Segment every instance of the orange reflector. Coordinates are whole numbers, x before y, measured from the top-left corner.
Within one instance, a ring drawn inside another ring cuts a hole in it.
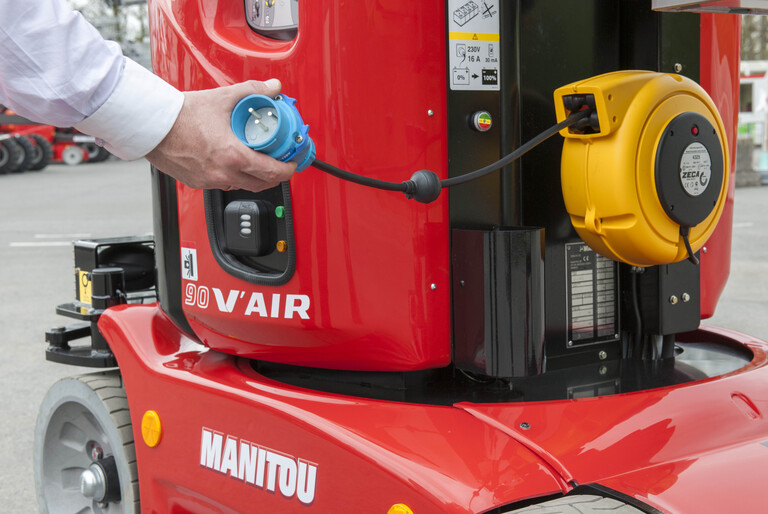
[[[141,425],[141,429],[144,442],[150,447],[154,447],[159,444],[162,434],[161,422],[158,414],[152,410],[148,410],[143,416]]]
[[[387,514],[414,514],[412,510],[408,506],[404,504],[398,503],[390,507]]]
[[[285,252],[287,249],[288,245],[286,241],[285,240],[281,240],[277,242],[276,247],[277,251],[281,253]]]

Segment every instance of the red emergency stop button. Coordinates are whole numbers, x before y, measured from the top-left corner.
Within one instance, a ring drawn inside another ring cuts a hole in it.
[[[491,128],[492,124],[492,119],[490,113],[487,111],[476,111],[472,116],[472,128],[480,132],[487,132]]]

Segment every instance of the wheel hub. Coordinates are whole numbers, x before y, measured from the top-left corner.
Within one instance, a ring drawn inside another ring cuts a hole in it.
[[[83,471],[80,477],[80,488],[81,494],[87,498],[102,502],[106,492],[106,477],[102,468],[98,464],[94,463],[87,469]]]
[[[99,460],[93,463],[80,474],[80,491],[83,496],[87,498],[103,504],[120,501],[120,487],[117,468],[114,457],[112,456]]]

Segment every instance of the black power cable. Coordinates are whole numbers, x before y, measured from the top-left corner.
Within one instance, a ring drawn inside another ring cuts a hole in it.
[[[423,203],[430,203],[439,197],[441,189],[456,186],[480,178],[508,165],[521,157],[529,151],[562,130],[573,125],[590,116],[592,110],[584,110],[572,114],[561,122],[547,129],[519,147],[514,151],[494,163],[480,169],[448,179],[440,180],[436,174],[429,170],[420,170],[413,174],[410,180],[399,182],[391,182],[375,179],[346,171],[317,159],[314,160],[313,167],[341,179],[361,185],[378,189],[390,191],[399,191],[405,193],[408,197]]]
[[[316,158],[313,162],[312,166],[324,172],[343,180],[369,187],[389,191],[397,191],[406,192],[405,182],[391,182],[379,180],[349,172],[324,162]]]
[[[689,237],[690,231],[690,227],[686,226],[680,226],[680,235],[682,238],[686,249],[688,253],[688,260],[694,264],[694,265],[698,265],[700,262],[693,251],[690,242]]]
[[[641,358],[642,342],[642,318],[639,305],[640,301],[638,286],[638,275],[644,273],[645,269],[640,267],[632,266],[630,270],[631,278],[631,298],[632,312],[634,316],[635,325],[634,329],[634,340],[632,345],[630,346],[629,357]]]
[[[452,178],[441,180],[441,187],[446,188],[465,183],[480,178],[508,165],[548,139],[562,130],[575,124],[581,120],[589,117],[592,111],[590,110],[584,110],[572,114],[561,122],[547,129],[528,141],[506,156],[492,164],[474,171]]]

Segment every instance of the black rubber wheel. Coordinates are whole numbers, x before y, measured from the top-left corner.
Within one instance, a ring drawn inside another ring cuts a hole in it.
[[[28,138],[21,136],[15,138],[15,140],[22,150],[22,154],[19,158],[17,172],[22,172],[30,169],[34,157],[35,147],[31,141]]]
[[[36,425],[33,456],[35,482],[40,513],[140,513],[139,486],[132,428],[127,399],[118,370],[64,378],[50,388],[41,405]],[[105,495],[115,497],[105,503]],[[98,467],[109,472],[100,474]]]
[[[621,502],[616,499],[594,495],[585,495],[576,495],[568,496],[519,509],[504,511],[510,514],[642,514],[642,511],[630,505]]]
[[[53,149],[52,145],[48,140],[41,136],[36,134],[29,136],[34,144],[34,149],[32,163],[30,167],[30,171],[39,171],[45,168],[51,161],[53,153]]]
[[[111,157],[113,155],[106,148],[100,147],[99,147],[95,162],[101,162],[105,161]]]
[[[88,154],[88,162],[92,163],[101,162],[109,158],[110,154],[111,155],[109,151],[95,143],[82,143],[81,146],[87,150]]]
[[[22,151],[20,147],[13,138],[1,140],[0,143],[0,173],[7,173],[16,171],[19,163],[19,156]]]

